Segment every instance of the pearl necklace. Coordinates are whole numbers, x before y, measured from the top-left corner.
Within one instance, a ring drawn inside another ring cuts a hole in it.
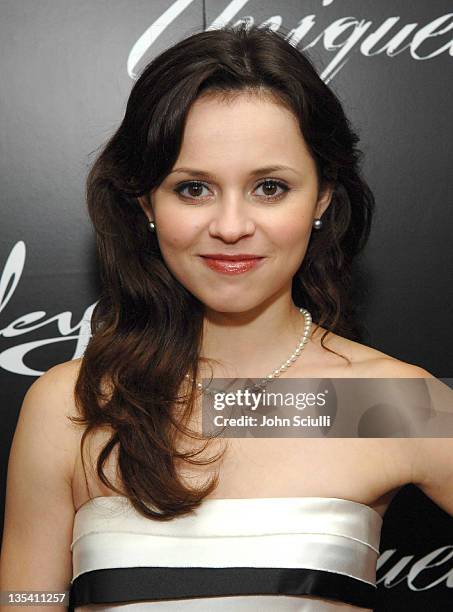
[[[299,310],[304,316],[305,325],[303,334],[295,350],[285,362],[283,362],[281,366],[268,375],[252,388],[252,390],[262,389],[273,379],[278,377],[292,365],[299,357],[308,339],[312,324],[312,318],[310,312],[304,308],[299,308]],[[211,389],[207,386],[203,388],[203,384],[197,381],[196,385],[198,389],[208,394],[223,393],[222,391]],[[187,374],[184,376],[191,381],[194,379]]]

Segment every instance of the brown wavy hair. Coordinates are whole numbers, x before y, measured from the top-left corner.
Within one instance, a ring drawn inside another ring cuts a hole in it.
[[[114,492],[123,493],[106,478],[103,468],[112,450],[118,445],[118,466],[124,490],[135,508],[144,516],[162,521],[192,512],[218,485],[217,473],[203,488],[190,488],[182,482],[175,465],[178,460],[202,466],[217,460],[219,455],[207,460],[194,458],[208,446],[208,438],[201,450],[182,452],[176,450],[176,434],[180,432],[194,439],[204,439],[186,426],[194,408],[198,393],[195,382],[187,383],[188,393],[180,393],[188,373],[197,380],[199,361],[213,362],[200,356],[205,306],[173,276],[162,258],[155,233],[149,231],[148,223],[137,198],[149,195],[170,172],[179,154],[187,114],[194,101],[204,93],[229,97],[243,93],[264,94],[285,105],[297,117],[303,137],[315,161],[320,185],[334,185],[332,200],[323,217],[323,230],[312,233],[304,260],[293,280],[292,293],[294,304],[308,308],[315,323],[325,327],[322,342],[329,330],[354,340],[361,336],[353,296],[353,260],[367,243],[375,200],[359,169],[362,153],[357,147],[359,139],[350,124],[336,95],[320,78],[308,57],[272,29],[242,24],[193,34],[160,54],[146,66],[132,88],[121,125],[102,148],[87,177],[87,206],[96,234],[102,291],[91,318],[91,336],[82,360],[75,387],[75,401],[81,416],[71,418],[86,427],[81,440],[81,454],[88,433],[107,426],[113,433],[97,458],[96,470],[100,480]],[[182,407],[180,418],[176,417],[177,405]]]

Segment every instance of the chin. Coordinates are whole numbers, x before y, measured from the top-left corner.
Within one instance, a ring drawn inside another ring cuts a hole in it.
[[[249,295],[246,300],[244,295],[238,297],[237,295],[228,297],[220,295],[217,295],[215,299],[211,299],[207,296],[198,296],[198,299],[204,304],[206,308],[216,312],[223,313],[237,314],[249,312],[261,305],[263,301],[262,299],[251,300]]]

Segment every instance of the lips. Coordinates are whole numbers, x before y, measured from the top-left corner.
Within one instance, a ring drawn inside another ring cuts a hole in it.
[[[230,261],[244,261],[252,259],[259,259],[263,257],[258,255],[252,254],[227,254],[217,253],[215,254],[211,254],[201,255],[201,257],[205,257],[210,259]]]
[[[200,257],[204,263],[211,269],[217,272],[225,274],[241,274],[256,268],[264,261],[265,257],[247,254],[249,255],[242,254],[234,256],[228,256],[224,254],[215,254],[207,256],[203,255]]]

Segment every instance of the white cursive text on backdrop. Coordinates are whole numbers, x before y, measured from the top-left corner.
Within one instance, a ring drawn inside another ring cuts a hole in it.
[[[58,342],[65,342],[70,341],[75,342],[75,348],[74,359],[83,355],[91,333],[90,322],[95,303],[86,309],[81,321],[75,325],[71,326],[72,313],[68,310],[46,319],[46,311],[37,311],[26,313],[10,323],[6,327],[0,328],[0,337],[9,338],[29,334],[35,330],[55,322],[59,333],[55,336],[17,344],[0,352],[0,367],[7,371],[17,374],[32,376],[39,376],[44,372],[35,370],[25,364],[24,359],[31,351],[40,347]],[[26,253],[26,247],[24,241],[18,241],[13,247],[0,277],[0,314],[4,311],[19,283],[25,263]]]
[[[387,588],[392,588],[405,581],[407,587],[413,591],[425,591],[440,585],[442,585],[448,588],[453,588],[453,570],[452,566],[453,552],[453,545],[445,545],[426,553],[418,560],[414,560],[414,555],[406,555],[401,558],[391,567],[385,570],[382,576],[378,577],[376,584],[381,584]],[[377,572],[397,553],[397,549],[390,549],[381,552],[377,564]],[[447,571],[440,576],[433,579],[432,572],[427,571],[423,577],[423,571],[438,567],[442,570],[442,565]]]
[[[450,34],[447,41],[443,40],[440,47],[428,53],[423,51],[422,45],[431,38],[439,37],[453,31],[453,12],[440,16],[423,25],[416,23],[398,24],[401,18],[397,16],[390,16],[381,24],[374,24],[372,20],[347,16],[334,20],[301,49],[309,49],[320,42],[328,52],[337,52],[332,60],[320,75],[326,84],[339,72],[348,61],[351,53],[358,44],[359,53],[368,57],[385,53],[388,57],[392,58],[407,50],[413,60],[426,60],[434,58],[447,51],[453,57],[453,41]],[[173,23],[194,0],[176,0],[150,25],[134,44],[127,58],[127,70],[130,77],[134,79],[138,76],[135,69],[142,58],[171,23]],[[295,46],[311,34],[316,25],[316,15],[312,14],[302,17],[286,38]],[[232,0],[221,13],[206,29],[215,29],[231,23],[233,19],[249,0]],[[275,15],[261,23],[277,31],[282,26],[283,20],[282,15]],[[235,22],[246,21],[251,24],[255,19],[251,16],[246,16]],[[333,4],[334,0],[324,0],[321,7],[327,7]],[[386,43],[381,41],[387,36]]]

